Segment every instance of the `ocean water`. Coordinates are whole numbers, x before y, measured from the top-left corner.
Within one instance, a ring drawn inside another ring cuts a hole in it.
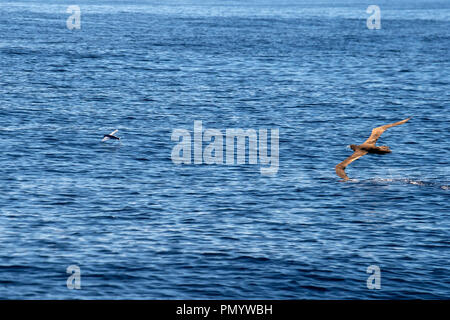
[[[450,59],[450,1],[378,1],[381,11],[381,30],[369,30],[366,25],[368,2],[360,1],[94,1],[1,1],[0,10],[0,299],[444,299],[450,297],[449,149]],[[170,155],[176,143],[170,139],[175,129],[193,130],[194,121],[202,121],[203,128],[279,129],[279,166],[276,175],[262,175],[259,164],[175,165]],[[382,156],[368,155],[351,164],[346,171],[352,180],[344,183],[335,175],[334,166],[352,153],[346,145],[363,143],[373,127],[410,117],[412,121],[384,132],[378,144],[390,146],[394,153]],[[81,269],[81,289],[68,290],[66,267],[75,265]],[[81,29],[67,29],[68,5],[81,6]],[[380,267],[381,289],[367,289],[368,266]],[[101,142],[103,135],[119,128],[120,141]]]

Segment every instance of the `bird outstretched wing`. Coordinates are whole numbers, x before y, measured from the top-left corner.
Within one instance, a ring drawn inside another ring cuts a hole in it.
[[[335,168],[337,175],[345,180],[349,180],[349,179],[345,172],[345,169],[349,164],[363,156],[367,154],[369,152],[362,150],[358,150],[353,153],[353,154],[343,161],[336,166]]]
[[[374,128],[370,136],[363,144],[370,145],[375,145],[377,141],[385,130],[392,127],[403,124],[410,120],[412,118],[410,117],[406,119],[395,123],[389,124]]]

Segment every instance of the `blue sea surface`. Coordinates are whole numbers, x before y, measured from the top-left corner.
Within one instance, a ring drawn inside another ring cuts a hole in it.
[[[450,1],[376,1],[381,10],[381,30],[370,30],[366,25],[368,6],[375,3],[364,1],[193,1],[64,1],[48,0],[0,2],[0,299],[448,299],[450,295],[450,158]],[[175,129],[193,130],[195,121],[202,121],[203,128],[279,129],[279,168],[276,175],[261,175],[260,165],[174,164],[170,155],[176,143],[170,139]],[[379,140],[379,145],[389,145],[393,152],[384,156],[368,155],[352,163],[346,170],[352,180],[342,183],[333,168],[352,153],[346,145],[363,143],[374,127],[408,118],[414,118],[404,125],[387,130]],[[66,25],[68,5],[81,6],[81,29],[69,30]],[[66,269],[73,264],[81,269],[81,289],[68,290]],[[368,289],[368,266],[380,267],[381,289]],[[116,129],[121,140],[101,142],[103,135]]]

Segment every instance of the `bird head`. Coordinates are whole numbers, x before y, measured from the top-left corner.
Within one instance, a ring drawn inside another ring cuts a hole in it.
[[[354,151],[356,151],[356,148],[357,146],[353,144],[347,146]]]

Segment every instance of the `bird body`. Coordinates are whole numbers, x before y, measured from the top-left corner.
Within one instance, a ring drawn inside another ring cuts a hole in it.
[[[363,144],[361,145],[352,145],[350,146],[353,151],[355,151],[359,150],[364,151],[368,153],[381,154],[391,153],[391,151],[389,147],[387,146],[379,146],[367,145]]]
[[[377,141],[384,131],[391,127],[403,124],[411,119],[411,117],[404,120],[394,123],[374,128],[370,136],[364,143],[360,145],[355,145],[353,144],[349,146],[354,152],[352,155],[337,165],[335,169],[338,176],[345,180],[349,180],[349,179],[345,172],[345,168],[351,163],[356,160],[369,153],[374,154],[382,154],[391,153],[390,147],[386,146],[376,146]]]
[[[119,140],[121,139],[117,137],[109,134],[105,134],[107,135],[104,135],[104,139],[106,136],[106,138]]]
[[[102,140],[102,142],[109,140],[109,139],[120,140],[120,138],[115,136],[115,135],[118,131],[118,129],[115,130],[109,134],[105,134]]]

